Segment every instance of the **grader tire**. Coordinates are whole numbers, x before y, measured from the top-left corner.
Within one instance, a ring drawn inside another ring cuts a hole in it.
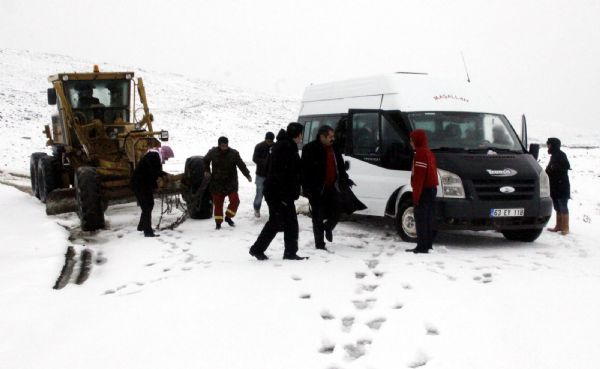
[[[78,210],[82,231],[94,231],[105,227],[104,208],[101,192],[101,180],[95,169],[91,167],[80,167],[75,176],[75,185]]]
[[[204,164],[202,156],[195,156],[187,159],[185,164],[184,181],[186,185],[186,189],[184,190],[183,197],[186,202],[187,207],[190,218],[195,219],[208,219],[212,217],[213,209],[212,199],[209,189],[208,190],[209,179],[204,177]]]
[[[38,163],[41,157],[47,157],[47,154],[42,152],[36,152],[31,154],[30,159],[30,177],[32,193],[35,197],[40,198],[38,186]]]
[[[56,158],[52,156],[43,156],[38,160],[37,171],[37,189],[38,197],[45,204],[49,193],[56,189],[61,187],[61,173],[60,164]]]

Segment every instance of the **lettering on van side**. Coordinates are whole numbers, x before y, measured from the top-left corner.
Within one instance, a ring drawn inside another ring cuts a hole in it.
[[[458,100],[469,103],[469,99],[455,95],[445,94],[440,94],[442,95],[433,96],[434,100],[449,99]]]

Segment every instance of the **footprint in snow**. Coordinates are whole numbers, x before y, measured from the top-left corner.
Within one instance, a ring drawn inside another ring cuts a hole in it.
[[[362,285],[362,290],[369,292],[371,292],[378,288],[380,286],[376,284],[369,284],[367,285]]]
[[[405,284],[402,284],[402,288],[406,290],[411,290],[412,288],[413,287],[409,284],[407,283],[403,283]]]
[[[393,309],[394,309],[398,310],[403,308],[404,304],[402,303],[397,303],[393,305],[392,308]]]
[[[318,351],[319,353],[324,354],[330,354],[334,352],[335,348],[335,343],[332,342],[328,340],[323,340],[322,344]]]
[[[355,360],[366,354],[366,346],[371,344],[373,342],[368,339],[357,340],[356,344],[348,344],[343,347],[346,352],[348,360]]]
[[[428,355],[422,351],[418,351],[415,356],[415,359],[408,364],[407,366],[410,368],[416,368],[420,367],[425,366],[430,359]]]
[[[292,280],[296,281],[300,281],[303,279],[300,276],[296,275],[292,275],[291,278]]]
[[[373,259],[371,260],[365,260],[365,262],[367,266],[369,269],[373,269],[376,268],[379,263],[379,260]]]
[[[311,294],[309,293],[301,293],[299,296],[300,299],[309,299],[311,298]]]
[[[382,317],[371,320],[365,324],[371,329],[374,330],[379,330],[383,324],[387,319],[383,317]]]
[[[375,298],[367,298],[369,299],[361,300],[352,300],[352,302],[357,310],[364,310],[371,307],[376,300]]]
[[[355,321],[355,318],[352,316],[346,316],[341,319],[342,324],[342,330],[348,332],[346,331],[350,331]]]
[[[362,272],[355,272],[355,278],[358,279],[364,279],[362,278],[366,277],[366,273]]]
[[[427,335],[439,335],[439,331],[437,327],[431,323],[427,322],[424,325],[426,332]]]
[[[335,317],[332,313],[327,310],[322,310],[320,314],[321,318],[324,320],[331,320],[335,319]]]

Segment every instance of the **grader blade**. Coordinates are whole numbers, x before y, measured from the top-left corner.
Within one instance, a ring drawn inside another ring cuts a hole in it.
[[[49,193],[46,202],[46,215],[53,215],[71,212],[76,212],[78,208],[77,203],[76,197],[76,193],[74,188],[69,188],[65,189],[56,189]]]

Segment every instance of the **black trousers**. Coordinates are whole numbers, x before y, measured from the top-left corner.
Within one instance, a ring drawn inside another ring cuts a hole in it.
[[[416,224],[417,238],[417,249],[422,250],[427,250],[432,249],[434,234],[435,201],[437,190],[436,188],[425,188],[421,195],[418,206],[415,206],[414,211]]]
[[[142,210],[139,223],[137,228],[147,233],[153,233],[152,226],[151,216],[154,205],[154,199],[152,191],[140,191],[135,193],[138,204]]]
[[[324,230],[333,230],[339,221],[341,212],[341,199],[340,195],[335,188],[331,187],[332,188],[325,188],[322,194],[312,196],[309,200],[311,208],[313,229],[316,248],[325,246],[324,237]]]
[[[269,211],[269,218],[251,249],[255,253],[264,253],[278,232],[283,230],[284,234],[284,256],[289,255],[296,255],[298,248],[298,239],[299,229],[297,216],[294,201],[290,200],[284,202],[280,200],[274,200],[267,197],[266,201]]]

